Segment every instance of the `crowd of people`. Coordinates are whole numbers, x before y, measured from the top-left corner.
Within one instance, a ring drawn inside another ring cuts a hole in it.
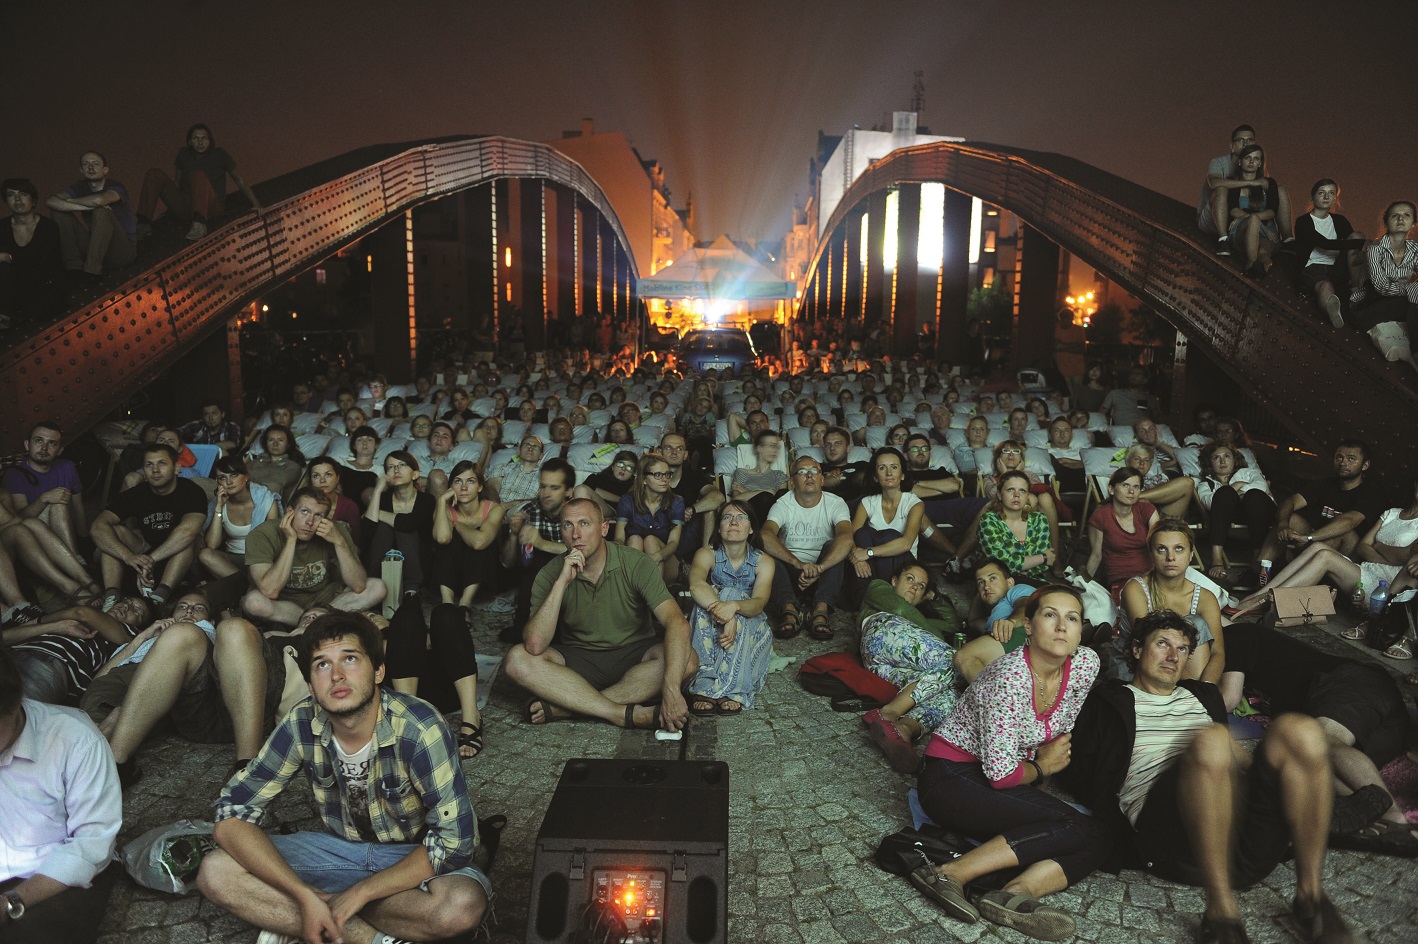
[[[691,714],[729,716],[756,709],[777,642],[805,633],[825,649],[849,626],[863,664],[899,693],[861,721],[892,768],[917,774],[924,813],[980,845],[948,863],[916,862],[910,881],[958,920],[991,920],[1048,941],[1072,934],[1074,918],[1042,899],[1101,867],[1138,861],[1207,890],[1204,940],[1244,940],[1231,887],[1261,878],[1293,847],[1297,874],[1295,913],[1312,940],[1348,940],[1319,878],[1326,843],[1410,855],[1418,846],[1377,772],[1406,746],[1403,701],[1388,674],[1330,659],[1273,722],[1254,760],[1234,746],[1223,720],[1269,672],[1256,663],[1258,625],[1226,621],[1258,610],[1268,588],[1330,579],[1342,590],[1385,579],[1402,607],[1415,584],[1418,505],[1383,510],[1365,443],[1339,443],[1334,476],[1282,497],[1272,491],[1239,422],[1203,405],[1184,441],[1158,419],[1141,370],[1082,410],[1057,391],[1022,392],[918,361],[854,371],[683,377],[649,362],[628,372],[534,358],[504,367],[451,358],[405,386],[371,374],[311,378],[242,428],[214,401],[183,427],[150,427],[130,452],[135,471],[104,509],[89,508],[57,424],[36,424],[0,495],[0,590],[6,604],[0,686],[0,790],[34,782],[94,811],[79,867],[59,819],[35,831],[33,857],[5,883],[13,929],[50,929],[101,915],[121,791],[141,782],[137,751],[163,718],[185,739],[233,745],[232,766],[215,814],[221,852],[202,866],[203,894],[264,930],[309,938],[354,926],[412,940],[446,936],[477,926],[492,887],[472,858],[478,834],[462,766],[496,743],[479,716],[474,628],[490,612],[509,613],[505,674],[526,692],[525,724],[589,717],[628,728],[681,730]],[[269,837],[257,827],[263,808],[304,768],[327,832]],[[940,581],[974,579],[970,605],[958,614]],[[1040,789],[1056,775],[1092,817]],[[73,750],[40,753],[34,737],[73,738]],[[983,893],[971,883],[1009,868],[1014,878]],[[1384,654],[1407,659],[1413,642],[1403,636]],[[1231,607],[1228,589],[1257,588]],[[358,856],[356,872],[330,867]]]
[[[974,844],[952,860],[910,862],[909,881],[958,921],[989,920],[1045,941],[1072,936],[1076,918],[1045,899],[1100,868],[1140,867],[1205,890],[1200,941],[1246,941],[1233,889],[1258,882],[1294,855],[1293,920],[1307,942],[1352,939],[1322,882],[1328,846],[1418,856],[1418,839],[1378,772],[1406,749],[1408,715],[1393,677],[1371,663],[1322,657],[1251,621],[1277,589],[1327,581],[1358,603],[1382,583],[1396,612],[1418,592],[1418,497],[1391,502],[1366,475],[1377,457],[1359,440],[1336,444],[1333,476],[1284,492],[1271,484],[1239,420],[1203,404],[1182,438],[1163,422],[1146,370],[1133,366],[1113,386],[1105,365],[1090,365],[1069,389],[1028,391],[925,358],[875,359],[871,337],[791,345],[773,371],[684,376],[657,359],[530,356],[514,364],[441,357],[406,385],[360,368],[301,380],[243,428],[212,400],[185,426],[148,425],[128,454],[120,491],[101,509],[85,494],[57,423],[36,423],[0,487],[0,804],[24,830],[0,832],[0,931],[7,941],[93,940],[113,883],[123,790],[140,789],[139,748],[163,720],[192,742],[232,744],[232,766],[216,803],[216,843],[197,880],[203,895],[269,934],[305,939],[431,940],[476,929],[493,899],[464,766],[497,742],[479,713],[474,629],[491,613],[507,614],[505,675],[526,692],[525,724],[589,718],[630,729],[682,731],[691,715],[726,717],[757,709],[777,643],[803,636],[827,651],[848,628],[862,663],[898,693],[860,720],[891,768],[915,776],[924,815]],[[1416,328],[1414,204],[1392,203],[1372,243],[1337,213],[1339,186],[1321,179],[1298,220],[1247,125],[1208,170],[1197,221],[1253,277],[1289,248],[1301,262],[1297,285],[1338,328],[1353,322],[1378,339]],[[95,275],[130,263],[161,202],[196,241],[223,212],[227,177],[260,209],[207,127],[194,125],[170,176],[150,169],[136,207],[96,151],[81,156],[79,182],[46,201],[22,178],[3,182],[11,226],[0,228],[0,314],[39,319],[62,303],[67,270]],[[265,809],[303,770],[325,830],[273,836],[259,828]],[[1253,755],[1241,750],[1225,723],[1259,691],[1276,713]],[[1412,659],[1412,631],[1383,616],[1381,655]],[[942,580],[974,589],[958,612]]]

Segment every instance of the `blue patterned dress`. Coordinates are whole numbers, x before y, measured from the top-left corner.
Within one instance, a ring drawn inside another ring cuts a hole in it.
[[[692,645],[701,665],[689,687],[690,693],[708,698],[735,700],[747,708],[753,708],[756,695],[764,685],[772,656],[772,635],[766,615],[737,616],[738,630],[731,648],[726,651],[717,644],[720,628],[705,609],[695,604],[691,614]],[[723,602],[740,601],[751,598],[762,551],[751,547],[742,566],[736,571],[729,562],[723,547],[715,549],[715,562],[708,576],[708,582]]]

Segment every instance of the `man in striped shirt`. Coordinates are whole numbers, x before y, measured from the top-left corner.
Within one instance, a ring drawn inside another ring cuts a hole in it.
[[[1315,719],[1292,712],[1275,718],[1252,757],[1229,736],[1222,696],[1213,684],[1181,678],[1181,671],[1196,641],[1196,631],[1185,617],[1164,609],[1137,621],[1129,660],[1135,671],[1131,684],[1114,679],[1091,692],[1072,734],[1074,759],[1065,777],[1078,800],[1088,804],[1111,843],[1115,864],[1146,868],[1167,879],[1203,887],[1206,903],[1197,941],[1243,944],[1248,940],[1233,891],[1262,881],[1293,850],[1297,889],[1291,914],[1305,941],[1344,944],[1353,938],[1323,889],[1322,874],[1333,802],[1332,771],[1324,733]]]
[[[128,643],[151,618],[148,603],[139,597],[120,598],[107,613],[93,607],[78,605],[59,610],[27,625],[6,626],[0,632],[3,643],[13,649],[25,686],[26,695],[34,700],[54,704],[71,704],[82,695],[105,662],[122,646]]]
[[[451,732],[436,709],[419,699],[379,687],[384,678],[383,647],[378,629],[361,614],[334,612],[314,620],[301,636],[299,665],[311,692],[280,723],[256,757],[228,782],[216,807],[214,837],[222,850],[203,860],[197,884],[206,897],[266,932],[261,940],[350,941],[439,940],[467,934],[478,926],[491,898],[491,881],[473,863],[478,827]],[[269,836],[259,826],[267,806],[302,772],[306,775],[326,830]]]

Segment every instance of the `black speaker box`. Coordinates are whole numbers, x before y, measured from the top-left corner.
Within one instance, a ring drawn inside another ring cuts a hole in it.
[[[539,831],[534,862],[526,940],[535,944],[598,944],[602,941],[628,941],[646,944],[718,944],[726,943],[729,770],[723,762],[590,759],[568,760]]]

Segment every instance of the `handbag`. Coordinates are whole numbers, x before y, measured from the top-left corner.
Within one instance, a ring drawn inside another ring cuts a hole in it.
[[[1273,607],[1273,627],[1278,628],[1289,628],[1327,621],[1336,613],[1335,605],[1336,589],[1323,585],[1302,587],[1279,587],[1271,591]]]
[[[924,855],[934,864],[939,865],[958,857],[971,849],[971,844],[962,838],[931,824],[926,824],[923,831],[908,827],[886,836],[881,840],[873,856],[875,864],[884,871],[897,875],[907,875],[920,865],[920,855]]]

